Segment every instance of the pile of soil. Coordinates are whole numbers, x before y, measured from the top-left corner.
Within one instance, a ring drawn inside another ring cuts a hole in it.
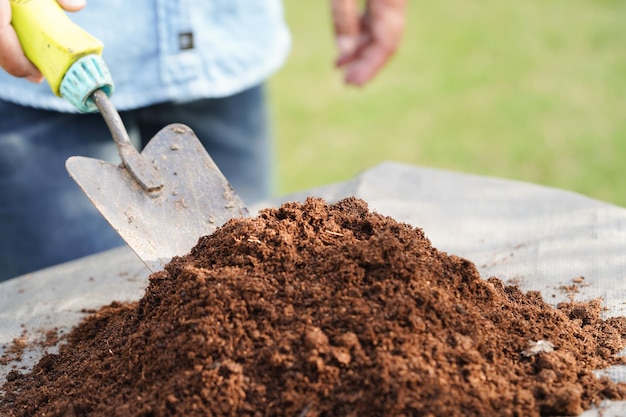
[[[472,262],[434,249],[422,230],[369,211],[365,202],[351,197],[331,205],[313,197],[302,204],[292,203],[262,211],[257,218],[232,220],[211,235],[203,238],[188,255],[174,259],[163,271],[152,275],[143,299],[131,304],[114,303],[94,313],[71,332],[57,354],[46,355],[29,374],[13,371],[0,396],[0,416],[504,416],[575,415],[602,399],[626,399],[626,385],[594,376],[593,370],[626,361],[614,355],[626,345],[626,317],[601,320],[601,302],[563,304],[554,309],[536,292],[525,293],[494,278],[482,280]]]

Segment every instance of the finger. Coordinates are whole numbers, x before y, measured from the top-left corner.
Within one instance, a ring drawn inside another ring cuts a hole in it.
[[[80,10],[85,7],[86,3],[86,0],[57,0],[57,1],[62,8],[68,11],[76,11]]]
[[[41,82],[43,78],[38,69],[26,58],[16,33],[11,25],[11,16],[10,5],[8,1],[0,1],[0,66],[10,74],[19,77],[26,78],[34,82]]]
[[[345,70],[346,82],[350,84],[362,85],[373,78],[395,53],[400,43],[404,29],[404,24],[406,0],[370,0],[363,28],[364,41],[360,46],[356,56]]]
[[[346,83],[360,86],[363,85],[372,79],[388,61],[393,54],[393,50],[382,44],[375,43],[371,43],[362,48],[357,57],[352,60],[350,64],[345,67],[344,71]]]
[[[360,34],[360,12],[358,6],[358,0],[331,0],[332,13],[335,33],[335,40],[338,51],[337,65],[342,65],[343,61],[348,57],[354,53],[358,46]]]

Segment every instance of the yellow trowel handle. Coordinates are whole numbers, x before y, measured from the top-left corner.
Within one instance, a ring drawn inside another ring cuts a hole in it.
[[[112,93],[112,81],[101,57],[103,46],[101,42],[71,21],[56,0],[10,0],[12,16],[12,23],[27,57],[41,72],[50,85],[55,95],[64,97],[77,106],[81,111],[94,111],[93,106],[91,109],[81,108],[81,104],[89,108],[87,101],[90,94],[96,89],[103,88],[109,97]],[[72,69],[83,73],[85,64],[90,72],[95,65],[95,80],[87,80],[87,85],[71,85],[82,80],[64,79]],[[68,96],[76,93],[78,87],[78,103],[73,102],[74,98]],[[104,81],[100,79],[102,71],[106,72]],[[74,65],[82,59],[83,65]]]

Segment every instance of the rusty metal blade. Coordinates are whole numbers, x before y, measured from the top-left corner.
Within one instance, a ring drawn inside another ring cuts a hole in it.
[[[77,156],[70,157],[65,163],[69,173],[101,213],[151,271],[158,271],[175,256],[185,255],[196,244],[199,237],[210,234],[231,218],[247,216],[248,210],[206,151],[191,129],[181,123],[167,126],[151,139],[141,154],[162,176],[163,187],[156,193],[146,192],[123,165],[116,165],[100,160]]]

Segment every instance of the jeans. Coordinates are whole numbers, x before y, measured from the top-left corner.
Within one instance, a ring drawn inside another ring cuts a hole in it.
[[[123,241],[94,207],[65,170],[65,160],[72,155],[86,156],[119,163],[119,157],[110,133],[100,114],[68,114],[18,106],[0,100],[0,281],[50,266],[123,245]],[[271,165],[271,146],[263,86],[258,86],[227,98],[201,100],[187,103],[166,103],[120,113],[131,138],[139,149],[165,125],[176,122],[186,124],[194,131],[218,166],[247,205],[269,196],[272,176]]]

